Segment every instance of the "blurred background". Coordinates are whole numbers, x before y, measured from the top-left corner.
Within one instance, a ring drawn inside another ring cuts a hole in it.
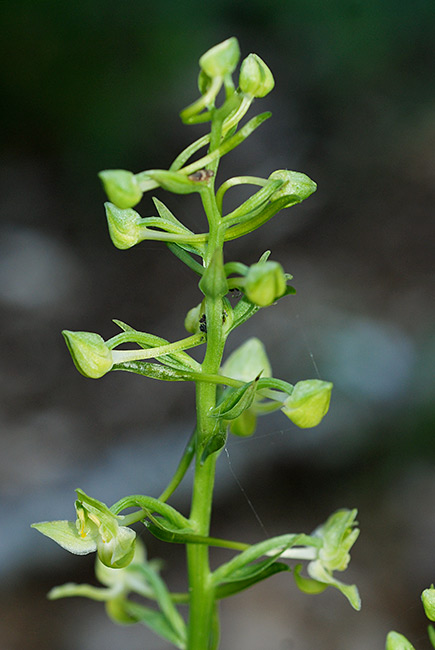
[[[126,251],[115,250],[107,235],[98,170],[166,168],[180,151],[204,130],[180,125],[178,111],[197,97],[198,58],[206,49],[230,36],[238,36],[243,57],[253,50],[269,64],[276,79],[275,92],[255,104],[249,115],[271,109],[274,117],[222,162],[217,183],[232,175],[268,175],[279,167],[303,171],[318,182],[318,192],[305,203],[275,217],[262,230],[228,246],[227,258],[253,263],[267,247],[293,277],[297,295],[261,312],[229,339],[229,352],[252,334],[263,338],[276,376],[292,381],[319,376],[335,383],[331,412],[319,428],[301,432],[280,414],[263,420],[253,439],[231,439],[219,465],[213,533],[254,542],[282,532],[310,532],[338,507],[358,507],[362,532],[343,580],[359,584],[363,609],[356,614],[338,592],[309,597],[298,592],[290,575],[280,575],[223,604],[222,650],[355,650],[382,649],[390,628],[409,635],[418,650],[429,648],[419,593],[435,579],[435,508],[433,234],[435,162],[435,6],[431,0],[253,0],[249,3],[91,0],[74,2],[3,0],[0,7],[3,147],[1,151],[0,294],[2,351],[0,358],[1,512],[0,553],[0,650],[109,650],[119,648],[163,650],[169,646],[139,626],[124,629],[106,621],[103,605],[79,599],[48,603],[44,594],[56,583],[93,581],[93,557],[73,557],[29,528],[31,522],[74,517],[74,489],[78,487],[109,504],[129,493],[159,494],[169,480],[193,425],[193,386],[158,383],[126,373],[114,373],[96,382],[76,373],[60,333],[62,329],[97,331],[107,339],[117,332],[112,317],[173,340],[183,336],[184,313],[201,299],[194,276],[157,242]],[[163,547],[141,531],[150,556],[162,555],[166,561],[165,578],[178,589],[185,587],[183,550]],[[201,231],[203,224],[199,200],[156,193],[180,218]],[[171,502],[186,512],[190,492],[187,478]],[[150,197],[138,207],[143,217],[154,213]]]

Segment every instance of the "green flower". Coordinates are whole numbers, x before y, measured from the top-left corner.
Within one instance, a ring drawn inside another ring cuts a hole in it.
[[[99,177],[103,184],[106,193],[110,201],[120,208],[130,208],[135,206],[142,199],[142,191],[134,174],[129,171],[116,169],[118,170],[105,170],[99,173]]]
[[[269,261],[259,262],[250,266],[245,278],[243,289],[248,299],[254,304],[261,307],[265,307],[270,305],[285,293],[286,289],[286,278],[282,266],[277,262]]]
[[[344,509],[338,511],[329,517],[328,521],[313,532],[313,537],[321,539],[322,545],[317,548],[310,549],[313,554],[313,559],[308,563],[307,570],[310,579],[300,577],[300,566],[295,567],[294,575],[297,586],[303,591],[310,593],[319,593],[329,586],[336,587],[347,598],[354,609],[359,610],[361,606],[360,596],[356,586],[344,584],[333,576],[333,571],[344,571],[347,567],[350,560],[349,552],[359,535],[359,529],[355,527],[357,523],[355,520],[358,510],[348,510]],[[297,550],[291,550],[291,557],[297,557]]]
[[[112,203],[106,202],[105,207],[107,222],[110,236],[113,243],[117,248],[122,250],[130,248],[143,240],[142,225],[143,220],[137,212],[130,208],[123,209]]]
[[[236,67],[240,57],[240,50],[238,42],[236,38],[232,37],[211,48],[201,56],[199,63],[201,68],[209,78],[222,77],[232,73]]]
[[[243,61],[240,69],[239,84],[240,88],[244,93],[253,97],[260,98],[265,96],[274,88],[275,82],[271,71],[258,55],[251,53]]]
[[[288,197],[288,206],[284,205],[283,207],[287,207],[303,201],[316,191],[317,185],[314,181],[309,178],[306,174],[298,172],[286,170],[276,170],[269,176],[269,180],[275,179],[284,181],[284,184],[271,196],[271,203],[283,197]]]
[[[295,424],[301,428],[312,428],[319,424],[328,411],[331,397],[331,392],[333,387],[332,383],[314,379],[298,382],[294,387],[293,391],[283,404],[281,411]]]
[[[113,358],[112,351],[109,349],[101,336],[95,333],[88,332],[63,330],[62,332],[74,363],[79,372],[86,377],[96,379],[102,377],[113,368]]]
[[[105,504],[88,496],[81,490],[77,489],[78,498],[75,504],[77,517],[75,522],[63,520],[57,521],[35,523],[31,526],[56,542],[63,548],[74,554],[82,555],[97,551],[98,556],[102,563],[111,568],[119,568],[127,566],[132,560],[134,553],[136,533],[128,527],[120,525],[124,518],[120,515],[114,515]]]

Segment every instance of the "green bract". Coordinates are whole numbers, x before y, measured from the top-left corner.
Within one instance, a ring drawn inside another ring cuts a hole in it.
[[[104,187],[106,193],[110,201],[120,208],[128,208],[133,207],[142,199],[142,192],[135,176],[132,172],[124,170],[103,170],[99,175]]]
[[[95,333],[87,332],[63,330],[62,332],[75,365],[79,372],[86,377],[95,379],[100,378],[110,371],[113,366],[112,352],[107,346],[101,336]]]
[[[269,68],[258,55],[251,53],[243,60],[240,71],[239,82],[240,89],[245,93],[254,97],[260,98],[265,96],[273,89],[275,84],[273,76]]]
[[[328,411],[331,397],[332,383],[313,379],[298,382],[294,387],[292,394],[286,399],[281,410],[294,424],[301,428],[309,428],[317,426],[321,421]]]
[[[215,46],[202,55],[199,61],[200,66],[206,75],[211,78],[224,76],[232,73],[236,67],[240,57],[240,50],[238,42],[236,38],[232,37]]]

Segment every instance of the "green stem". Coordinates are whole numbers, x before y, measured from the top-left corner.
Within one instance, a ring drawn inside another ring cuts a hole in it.
[[[218,456],[218,452],[210,454],[202,463],[201,458],[205,445],[216,432],[216,421],[207,414],[216,406],[216,384],[198,381],[196,387],[197,428],[195,470],[190,518],[190,524],[198,535],[205,536],[209,534],[216,461]],[[214,591],[211,581],[211,575],[209,563],[209,548],[207,544],[187,544],[187,555],[190,597],[187,650],[207,650],[216,646],[214,642],[217,626]],[[202,368],[204,374],[217,375],[221,362],[224,344],[222,316],[222,298],[205,295],[205,305],[207,324],[207,346]],[[209,238],[205,259],[205,266],[209,265],[214,253],[223,249],[224,232],[220,225],[221,216],[216,204],[213,186],[201,194],[210,229]],[[219,145],[219,133],[212,129],[211,148]]]

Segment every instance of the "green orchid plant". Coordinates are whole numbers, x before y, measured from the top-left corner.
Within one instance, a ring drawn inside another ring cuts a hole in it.
[[[207,51],[199,60],[199,98],[180,112],[184,124],[209,124],[209,131],[181,152],[168,169],[151,169],[136,173],[124,170],[105,170],[99,174],[109,200],[105,205],[108,228],[113,244],[122,251],[147,240],[159,240],[198,278],[199,300],[183,317],[188,336],[172,342],[114,319],[120,331],[106,341],[98,333],[64,330],[63,335],[76,368],[87,378],[97,379],[112,371],[125,371],[155,380],[192,382],[196,396],[196,425],[173,477],[158,498],[144,495],[128,495],[110,507],[79,489],[75,503],[76,519],[36,523],[33,527],[73,554],[97,553],[96,575],[103,587],[69,583],[51,590],[49,598],[81,596],[105,602],[110,618],[124,624],[143,623],[174,646],[186,650],[216,650],[219,645],[219,601],[238,593],[278,573],[292,572],[297,587],[307,593],[318,593],[330,587],[337,588],[357,611],[361,608],[358,588],[339,581],[335,573],[345,571],[350,558],[349,552],[358,536],[356,510],[338,510],[311,534],[291,532],[253,544],[210,536],[210,524],[216,464],[229,436],[252,437],[259,416],[278,410],[300,429],[317,426],[328,411],[333,384],[319,379],[304,379],[293,384],[274,377],[264,346],[258,338],[250,338],[225,359],[225,345],[230,333],[257,313],[296,292],[289,282],[292,276],[266,250],[253,265],[224,259],[224,244],[257,230],[279,212],[305,200],[316,190],[316,183],[299,171],[273,170],[268,177],[235,176],[215,187],[221,158],[245,142],[271,115],[266,111],[241,124],[255,99],[264,98],[274,87],[273,74],[257,54],[250,54],[241,62],[237,86],[233,79],[240,57],[238,40],[232,37]],[[161,578],[159,561],[149,560],[131,525],[144,525],[149,534],[169,544],[182,544],[186,546],[188,587],[185,593],[172,593]],[[198,194],[205,214],[204,227],[198,233],[188,229],[160,199],[154,198],[154,215],[143,217],[134,209],[144,194],[156,188],[177,194]],[[167,503],[193,462],[194,466],[191,507],[185,516]],[[223,207],[226,191],[241,184],[257,188],[247,200],[227,213]],[[224,548],[231,554],[228,560],[212,571],[209,560],[214,546]],[[201,363],[188,353],[193,347],[203,350]]]

